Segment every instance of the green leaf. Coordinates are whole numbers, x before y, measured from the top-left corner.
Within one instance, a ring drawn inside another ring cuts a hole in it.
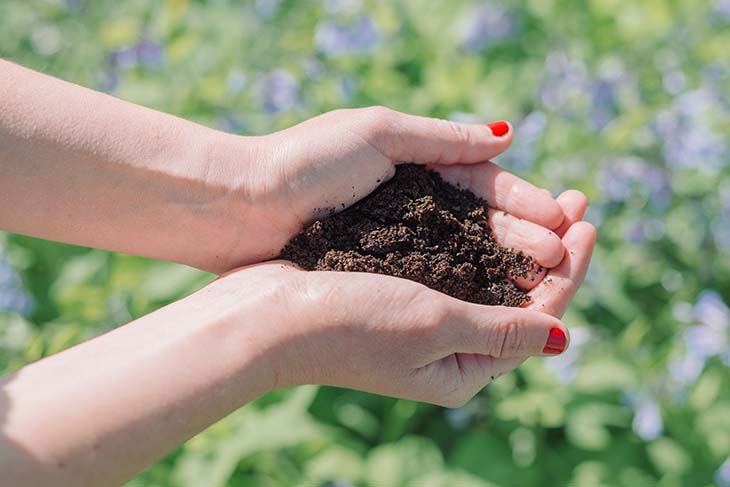
[[[306,475],[311,483],[323,483],[327,481],[346,480],[352,482],[359,482],[363,476],[365,469],[365,464],[364,459],[351,449],[345,448],[337,445],[333,445],[325,450],[320,454],[309,460],[306,466]]]
[[[628,413],[623,408],[597,403],[589,403],[575,408],[567,418],[565,432],[569,441],[578,448],[597,451],[605,449],[611,441],[611,435],[606,426],[611,425],[619,426],[626,425],[629,419]]]
[[[369,485],[374,486],[406,485],[415,479],[425,474],[439,471],[443,465],[443,458],[440,451],[433,441],[422,437],[410,436],[404,438],[397,442],[378,446],[370,452],[367,461],[366,477]]]
[[[655,468],[660,472],[667,474],[673,474],[677,475],[685,473],[691,467],[692,461],[691,457],[679,443],[669,438],[661,438],[648,445],[648,454],[651,461]]]
[[[330,435],[326,427],[316,422],[307,412],[307,408],[316,394],[317,387],[308,386],[295,389],[285,401],[273,405],[261,411],[248,407],[242,409],[217,424],[218,431],[214,428],[205,431],[189,442],[178,463],[175,476],[176,481],[184,487],[219,487],[229,479],[239,462],[248,456],[260,451],[273,451],[321,439],[327,439]]]

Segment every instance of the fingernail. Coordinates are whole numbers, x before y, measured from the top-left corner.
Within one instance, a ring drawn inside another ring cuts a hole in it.
[[[550,329],[549,335],[545,346],[542,353],[548,354],[555,355],[559,354],[563,352],[565,348],[567,340],[565,334],[562,329],[555,327]]]
[[[498,121],[487,124],[495,137],[501,137],[508,133],[510,128],[509,124],[505,121]]]

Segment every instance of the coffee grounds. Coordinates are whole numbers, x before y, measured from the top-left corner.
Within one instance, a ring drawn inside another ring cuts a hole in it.
[[[439,174],[414,163],[396,166],[395,176],[366,197],[343,211],[315,221],[298,234],[285,246],[280,257],[292,261],[307,270],[353,271],[383,274],[409,279],[456,298],[478,304],[520,306],[530,301],[528,295],[514,284],[509,276],[526,277],[536,266],[535,260],[520,252],[500,246],[495,240],[487,223],[488,203],[470,191],[456,187],[442,180]]]

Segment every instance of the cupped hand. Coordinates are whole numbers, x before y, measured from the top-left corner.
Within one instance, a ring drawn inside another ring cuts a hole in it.
[[[309,383],[333,385],[453,407],[463,404],[494,378],[518,366],[529,356],[558,354],[568,346],[569,336],[565,326],[559,319],[585,276],[596,233],[591,225],[580,220],[586,201],[578,192],[570,192],[559,198],[569,222],[557,230],[563,232],[564,258],[530,293],[533,300],[528,309],[476,305],[455,299],[411,281],[377,274],[303,271],[285,261],[272,261],[232,271],[210,285],[212,292],[230,292],[250,297],[241,300],[242,308],[230,311],[250,327],[250,339],[261,355],[261,364],[271,372],[273,388]]]
[[[306,383],[329,384],[450,406],[462,404],[496,377],[520,365],[528,356],[559,353],[569,342],[568,331],[559,319],[586,273],[595,237],[594,228],[581,220],[587,202],[583,194],[571,190],[556,198],[487,161],[510,146],[513,130],[497,137],[487,125],[468,125],[407,115],[378,107],[367,109],[334,111],[256,141],[259,171],[247,183],[255,220],[261,225],[253,237],[262,257],[276,256],[285,243],[312,219],[353,204],[392,176],[398,162],[427,163],[447,181],[470,189],[490,203],[489,224],[501,244],[532,255],[544,269],[517,283],[531,292],[532,301],[527,309],[482,306],[460,301],[407,280],[373,274],[320,272],[305,272],[284,261],[274,261],[246,267],[226,275],[213,284],[255,296],[265,295],[263,304],[245,314],[265,314],[267,327],[256,327],[251,335],[276,378],[273,388]]]
[[[535,258],[540,266],[550,269],[562,261],[564,250],[556,231],[566,219],[562,209],[550,193],[514,176],[488,160],[509,148],[514,131],[507,125],[507,132],[497,131],[497,136],[488,125],[472,125],[405,114],[381,107],[346,109],[329,112],[282,131],[253,139],[254,164],[243,170],[234,163],[229,166],[230,180],[239,186],[234,192],[245,196],[249,201],[247,209],[232,217],[230,231],[237,233],[225,250],[229,268],[276,257],[289,240],[307,223],[318,217],[346,208],[373,191],[376,187],[393,176],[396,164],[403,162],[428,163],[448,181],[470,189],[485,199],[493,209],[488,216],[496,237],[503,245],[521,250]],[[527,290],[535,285],[545,273],[518,282]],[[246,224],[236,224],[236,218],[245,219]]]

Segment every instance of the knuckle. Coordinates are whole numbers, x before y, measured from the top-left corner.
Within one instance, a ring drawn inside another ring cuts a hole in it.
[[[450,321],[452,313],[452,309],[447,300],[440,295],[426,289],[422,294],[424,309],[428,309],[426,322],[429,327],[435,330],[440,328]]]
[[[551,232],[543,243],[545,253],[546,267],[552,268],[558,265],[563,259],[565,252],[564,245],[557,235]]]
[[[365,137],[377,148],[384,153],[391,153],[394,149],[400,145],[400,130],[397,121],[398,113],[393,110],[383,106],[374,106],[360,109],[359,108],[358,124],[360,127],[359,131]]]
[[[389,108],[382,106],[371,106],[360,110],[364,117],[369,123],[381,126],[386,126],[390,124],[395,117],[396,112]]]
[[[495,334],[497,338],[495,351],[498,357],[508,357],[517,355],[522,348],[525,339],[524,334],[524,326],[518,321],[511,320],[506,322],[498,327]]]
[[[446,322],[449,320],[450,313],[447,306],[444,305],[442,300],[435,297],[433,292],[425,288],[415,291],[408,303],[409,315],[413,316],[418,324],[417,331],[419,340],[423,347],[429,350],[434,350],[438,348],[442,340],[442,331]]]
[[[329,111],[322,115],[323,117],[336,118],[342,117],[346,116],[354,111],[353,109],[343,108],[338,108]]]
[[[454,141],[456,143],[460,145],[469,145],[471,142],[471,133],[469,129],[465,125],[452,121],[447,121],[446,126],[450,133],[451,137]]]
[[[386,118],[392,115],[395,111],[388,107],[381,105],[375,105],[373,106],[367,107],[364,109],[370,113],[374,116],[378,118]]]

